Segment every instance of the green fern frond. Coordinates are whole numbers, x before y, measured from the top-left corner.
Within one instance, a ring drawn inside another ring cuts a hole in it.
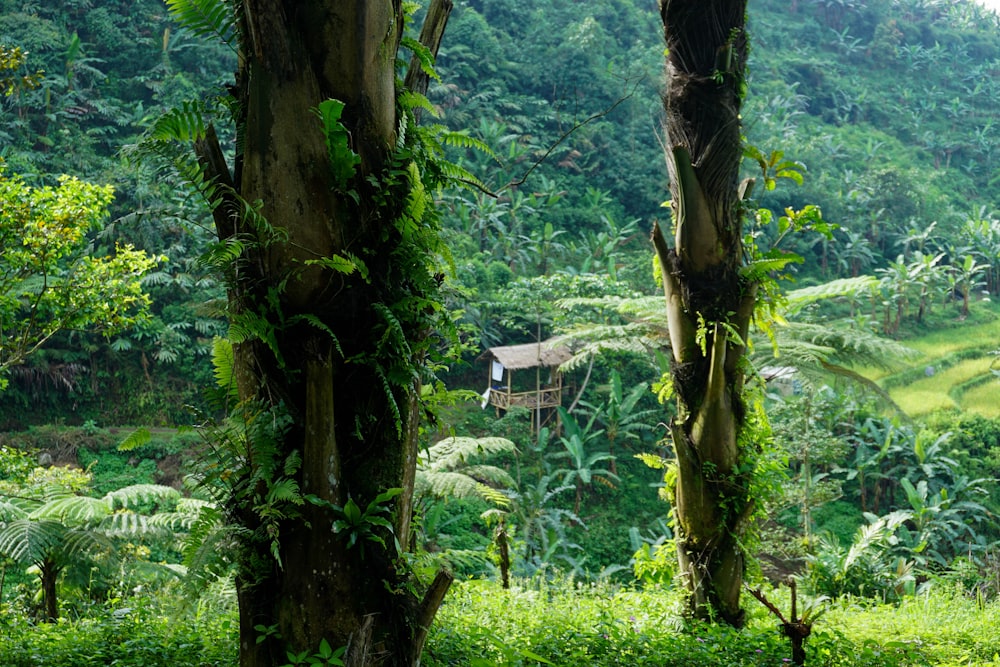
[[[66,495],[48,501],[33,511],[29,518],[37,520],[50,520],[57,521],[65,525],[79,525],[97,522],[113,511],[106,500],[82,496]]]
[[[23,500],[0,497],[0,522],[5,522],[27,517],[34,505],[34,502],[30,502],[29,507],[24,506]]]
[[[490,192],[490,188],[471,172],[464,168],[451,162],[441,161],[438,165],[443,176],[455,184],[482,191],[483,192]]]
[[[401,40],[401,45],[411,51],[419,61],[421,69],[425,74],[437,81],[440,81],[440,77],[434,69],[434,55],[427,47],[412,37],[404,36]]]
[[[151,439],[151,432],[146,428],[138,428],[130,433],[118,446],[118,451],[125,452],[129,452],[149,443]]]
[[[483,464],[475,464],[461,469],[461,472],[472,478],[485,484],[503,488],[516,488],[516,482],[511,476],[509,472],[502,468],[495,466]]]
[[[397,95],[397,101],[401,107],[408,110],[412,110],[418,108],[425,110],[432,116],[436,118],[439,114],[438,110],[433,106],[426,96],[409,90],[404,90]],[[401,125],[399,139],[401,143],[405,143],[405,125]],[[400,123],[404,123],[404,118],[401,116]]]
[[[236,33],[236,16],[231,0],[166,0],[168,11],[180,24],[197,35],[214,35],[235,51],[237,50]]]
[[[478,151],[486,155],[495,161],[499,163],[500,159],[489,145],[483,141],[475,137],[470,136],[467,132],[461,131],[454,132],[442,131],[439,136],[442,142],[446,145]]]
[[[575,344],[576,350],[568,360],[559,366],[560,372],[566,373],[577,369],[588,363],[594,358],[610,353],[627,353],[642,357],[649,358],[649,353],[663,346],[664,341],[651,339],[638,332],[646,327],[634,327],[627,325],[623,327],[603,327],[604,333],[614,328],[626,333],[634,329],[637,333],[588,342],[581,344]]]
[[[298,482],[292,479],[284,478],[275,481],[268,490],[266,501],[270,506],[277,503],[287,502],[298,505],[303,504],[304,500]]]
[[[478,438],[454,436],[441,440],[433,445],[420,455],[418,466],[432,471],[455,470],[468,465],[470,461],[502,453],[512,453],[516,451],[516,445],[510,439],[498,437],[488,437]]]
[[[246,249],[247,245],[243,239],[235,235],[217,243],[210,244],[207,250],[201,255],[201,261],[209,267],[223,270],[228,269],[242,257]]]
[[[280,351],[276,337],[274,325],[263,315],[249,308],[231,316],[229,327],[229,338],[232,344],[238,344],[254,340],[259,340],[266,344],[271,351],[280,367],[284,367],[284,358]]]
[[[480,484],[478,488],[478,493],[482,498],[499,509],[508,509],[511,505],[511,498],[500,490],[494,488],[485,484]]]
[[[177,513],[191,515],[196,517],[201,515],[206,508],[214,508],[214,503],[197,498],[186,497],[178,499],[176,510]]]
[[[197,518],[197,514],[182,512],[159,512],[151,516],[145,518],[145,523],[149,528],[158,530],[167,531],[173,534],[183,533],[189,531]]]
[[[104,500],[111,510],[133,507],[140,504],[153,503],[160,505],[175,502],[180,497],[180,493],[175,489],[169,486],[150,484],[135,484],[105,494]]]
[[[493,487],[513,488],[517,485],[506,470],[493,466],[471,462],[476,460],[503,453],[511,453],[517,451],[514,443],[508,439],[495,437],[478,438],[464,437],[451,437],[440,441],[420,454],[418,461],[416,488],[417,495],[440,497],[469,498],[480,497],[497,506],[505,506],[509,501],[508,496]]]
[[[396,429],[398,435],[402,435],[402,429],[403,425],[401,413],[398,405],[391,385],[384,371],[381,366],[377,365],[374,368],[375,373],[381,382],[387,404],[393,416]]]
[[[56,521],[37,521],[29,519],[20,519],[0,525],[0,554],[19,563],[39,563],[49,554],[60,545],[67,532],[66,527]]]
[[[859,297],[867,295],[877,286],[878,280],[873,276],[859,276],[859,277],[839,279],[813,286],[790,291],[785,296],[787,300],[787,314],[793,314],[810,304],[827,299],[850,296]]]
[[[740,268],[740,275],[750,281],[756,282],[774,272],[783,270],[789,263],[803,263],[804,259],[800,256],[795,254],[791,254],[780,257],[769,257],[752,260],[744,266]]]
[[[203,565],[205,554],[201,553],[205,545],[218,538],[220,533],[224,533],[223,514],[215,505],[207,505],[202,507],[195,519],[190,525],[188,536],[184,541],[182,549],[183,563],[190,570],[194,570]]]
[[[207,125],[205,106],[199,103],[186,101],[179,107],[174,107],[163,114],[155,121],[148,135],[153,141],[166,142],[191,142],[205,138]]]
[[[68,529],[64,535],[59,549],[62,556],[68,559],[76,558],[85,553],[106,552],[111,552],[115,549],[115,545],[108,536],[101,532],[87,529]]]
[[[152,518],[130,511],[120,511],[105,517],[99,526],[102,533],[114,537],[135,537],[153,534],[170,534],[169,527],[149,520]]]
[[[658,455],[646,452],[644,452],[635,454],[635,457],[641,461],[650,468],[660,470],[665,470],[670,465],[670,461]]]
[[[432,473],[425,471],[418,471],[415,486],[415,493],[419,496],[430,496],[438,498],[450,498],[467,499],[479,497],[479,488],[480,482],[460,472],[444,471],[436,471]]]
[[[218,387],[225,391],[227,397],[234,401],[239,399],[238,388],[235,377],[235,358],[232,343],[228,338],[216,337],[213,341],[211,354],[213,373]]]
[[[337,352],[343,357],[343,351],[337,337],[331,328],[316,315],[312,313],[302,313],[289,318],[287,324],[290,325],[300,321],[308,324],[321,331],[329,336]]]

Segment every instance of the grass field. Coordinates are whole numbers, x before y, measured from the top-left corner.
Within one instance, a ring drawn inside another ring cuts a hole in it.
[[[943,329],[901,341],[920,355],[910,361],[906,369],[876,379],[889,390],[890,396],[910,416],[919,416],[941,409],[959,409],[991,417],[1000,417],[1000,378],[993,377],[991,370],[1000,367],[1000,360],[996,353],[1000,346],[1000,320],[994,307],[985,307],[986,315],[993,314],[992,319]],[[933,369],[932,375],[927,369]]]

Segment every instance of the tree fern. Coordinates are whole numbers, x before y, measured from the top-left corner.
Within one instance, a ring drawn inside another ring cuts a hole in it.
[[[787,300],[786,315],[792,315],[798,312],[807,305],[829,299],[848,296],[864,296],[877,286],[878,280],[872,276],[860,276],[852,278],[837,279],[817,285],[790,291],[784,296]]]
[[[12,521],[17,519],[26,518],[31,508],[24,508],[24,499],[0,497],[0,522]]]
[[[175,489],[169,486],[150,484],[137,484],[121,488],[106,494],[103,499],[108,505],[111,510],[122,508],[136,507],[136,505],[173,503],[180,497],[180,493]]]
[[[516,486],[509,473],[501,468],[473,461],[503,453],[512,453],[516,451],[515,443],[505,438],[489,437],[485,438],[451,437],[440,441],[420,454],[417,468],[415,489],[418,496],[466,498],[478,497],[501,507],[508,502],[507,496],[497,491],[497,487],[510,489]]]
[[[172,536],[173,532],[168,530],[167,527],[151,522],[149,517],[129,511],[119,511],[105,517],[98,526],[101,533],[110,537],[117,537],[134,538],[153,535],[162,536]]]
[[[38,564],[50,553],[60,545],[67,532],[67,528],[57,521],[44,520],[40,521],[29,519],[19,519],[7,523],[0,526],[0,554],[17,562]]]
[[[232,534],[233,528],[224,524],[222,511],[211,504],[201,507],[182,545],[183,564],[186,568],[190,583],[196,583],[201,586],[218,577],[229,567],[231,561],[227,556],[231,548]]]
[[[35,509],[28,517],[34,520],[53,520],[68,526],[95,523],[111,513],[112,509],[106,501],[101,499],[72,495],[66,495],[61,497],[52,499]]]
[[[151,439],[151,434],[149,430],[145,428],[139,428],[130,433],[118,446],[118,450],[124,452],[128,452],[149,443]]]

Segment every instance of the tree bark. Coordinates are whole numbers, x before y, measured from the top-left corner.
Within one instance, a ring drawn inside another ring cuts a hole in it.
[[[58,610],[57,585],[60,569],[51,561],[46,560],[39,566],[39,574],[42,592],[42,599],[44,608],[45,620],[52,623],[58,621]]]
[[[240,613],[240,664],[244,667],[270,667],[287,663],[286,651],[314,653],[324,639],[333,647],[348,646],[344,661],[350,665],[417,665],[427,626],[448,587],[442,582],[432,587],[435,597],[422,602],[401,558],[408,538],[417,448],[420,342],[428,336],[427,325],[385,314],[405,298],[433,298],[414,287],[413,272],[427,269],[402,263],[409,242],[397,223],[412,185],[412,173],[392,165],[399,126],[395,67],[403,26],[401,0],[244,0],[240,21],[241,51],[235,86],[240,142],[232,175],[224,162],[213,130],[195,145],[205,174],[232,191],[213,212],[221,241],[250,240],[231,272],[229,297],[231,322],[265,322],[266,334],[241,338],[234,343],[235,371],[241,401],[259,411],[247,419],[280,421],[287,414],[291,426],[274,431],[275,442],[249,440],[245,467],[236,484],[264,496],[267,460],[283,461],[306,498],[277,523],[266,523],[254,505],[238,495],[232,511],[244,534],[237,585]],[[345,103],[341,122],[360,161],[346,184],[335,179],[317,107],[330,98]],[[339,508],[352,501],[362,509],[388,489],[402,489],[394,502],[395,536],[380,526],[350,543],[351,529],[334,530]],[[344,272],[315,261],[352,255],[364,263],[365,271]],[[386,336],[397,333],[409,344],[389,351],[382,348]],[[410,371],[402,380],[393,375],[392,363]],[[437,43],[451,2],[438,18]],[[272,539],[277,545],[277,559],[268,552]]]
[[[745,562],[739,542],[752,509],[746,472],[742,472],[743,372],[739,364],[755,302],[755,287],[740,276],[742,213],[737,176],[742,155],[739,113],[743,94],[747,42],[745,32],[746,0],[659,0],[667,47],[667,84],[664,100],[673,225],[672,239],[656,224],[652,237],[662,270],[673,359],[672,376],[679,414],[670,428],[677,462],[673,495],[679,566],[688,590],[691,612],[700,617],[716,616],[738,627],[744,621],[739,599]]]

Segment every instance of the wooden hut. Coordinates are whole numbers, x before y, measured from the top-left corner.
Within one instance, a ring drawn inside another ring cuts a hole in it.
[[[489,387],[484,397],[484,406],[493,404],[498,414],[513,407],[524,407],[531,410],[533,433],[550,421],[556,413],[555,409],[562,404],[563,378],[557,367],[571,358],[571,351],[550,339],[542,342],[489,348],[483,357],[489,361]],[[515,371],[519,371],[517,378],[515,383]]]

